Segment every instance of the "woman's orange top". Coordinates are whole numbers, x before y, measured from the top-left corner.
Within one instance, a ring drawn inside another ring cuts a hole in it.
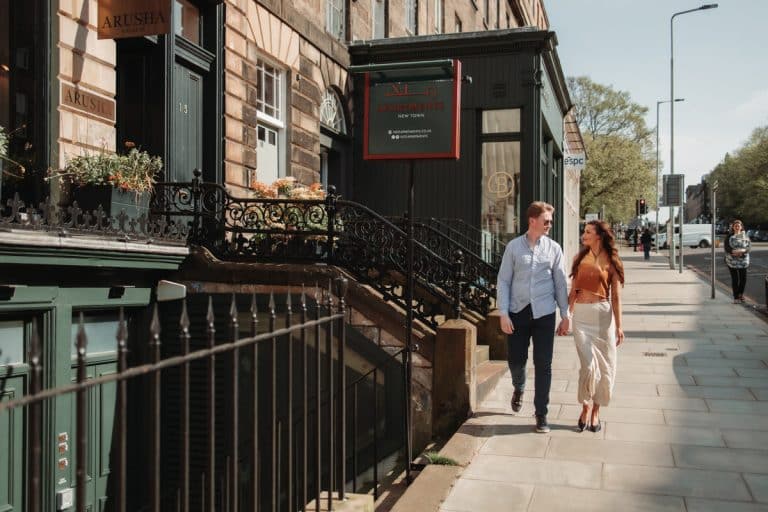
[[[610,262],[604,257],[602,251],[597,257],[589,250],[579,264],[573,285],[577,291],[585,291],[608,300],[610,283]]]

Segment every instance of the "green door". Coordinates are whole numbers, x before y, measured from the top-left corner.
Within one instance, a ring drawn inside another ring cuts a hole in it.
[[[23,484],[23,473],[21,468],[25,467],[23,454],[24,430],[24,412],[20,409],[14,409],[0,413],[0,511],[7,512],[17,512],[22,510]],[[19,398],[23,393],[25,377],[20,375],[6,380],[4,393],[0,397],[0,401],[7,401]],[[0,377],[5,375],[6,367],[0,366]]]
[[[177,62],[174,66],[173,107],[173,116],[169,167],[170,167],[170,181],[191,181],[194,168],[203,168],[203,142],[202,138],[203,104],[203,80],[202,76]]]
[[[25,412],[21,407],[0,413],[0,512],[18,512],[23,510],[24,474],[22,468],[26,467],[25,460],[24,440]],[[0,318],[0,401],[8,401],[22,397],[26,388],[28,371],[25,361],[25,321],[20,319]]]
[[[89,388],[87,392],[87,451],[86,460],[87,487],[86,494],[87,498],[86,509],[90,512],[101,512],[106,510],[109,496],[108,481],[110,474],[110,456],[113,434],[116,400],[116,384],[114,382]],[[85,325],[88,342],[86,355],[87,359],[86,374],[88,380],[117,372],[116,355],[116,335],[118,324],[116,315],[112,312],[86,312]],[[71,454],[70,463],[70,481],[72,486],[76,486],[77,435],[76,394],[68,394],[69,425]],[[71,329],[72,344],[71,352],[72,362],[70,378],[73,383],[77,381],[77,373],[75,343],[78,327],[76,313],[73,317]]]

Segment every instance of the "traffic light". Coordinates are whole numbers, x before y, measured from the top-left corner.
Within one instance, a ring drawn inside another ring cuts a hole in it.
[[[647,205],[645,199],[640,198],[642,199],[639,199],[639,209],[640,215],[644,215],[648,213]]]

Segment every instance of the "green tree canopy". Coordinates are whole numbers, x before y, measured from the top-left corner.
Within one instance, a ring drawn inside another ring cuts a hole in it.
[[[604,204],[608,221],[626,221],[634,216],[636,199],[643,197],[647,199],[650,206],[655,206],[655,157],[651,133],[643,120],[648,108],[632,102],[629,93],[596,83],[587,77],[569,77],[568,82],[570,93],[575,105],[575,114],[584,138],[588,159],[581,177],[581,214],[599,211]]]
[[[747,141],[732,154],[726,154],[723,160],[712,172],[707,181],[718,180],[718,205],[719,217],[729,220],[739,218],[748,226],[761,226],[764,230],[768,225],[768,126],[763,126],[755,129]]]

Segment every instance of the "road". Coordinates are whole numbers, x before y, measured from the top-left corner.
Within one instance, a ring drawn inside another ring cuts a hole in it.
[[[745,297],[750,301],[764,306],[766,302],[765,289],[765,278],[768,273],[768,243],[753,243],[750,255],[750,266],[748,270]],[[709,278],[711,271],[711,249],[695,249],[685,248],[684,257],[684,264],[695,268],[700,274],[704,274]],[[730,294],[731,287],[730,274],[724,262],[723,247],[716,248],[716,280],[723,284]]]

